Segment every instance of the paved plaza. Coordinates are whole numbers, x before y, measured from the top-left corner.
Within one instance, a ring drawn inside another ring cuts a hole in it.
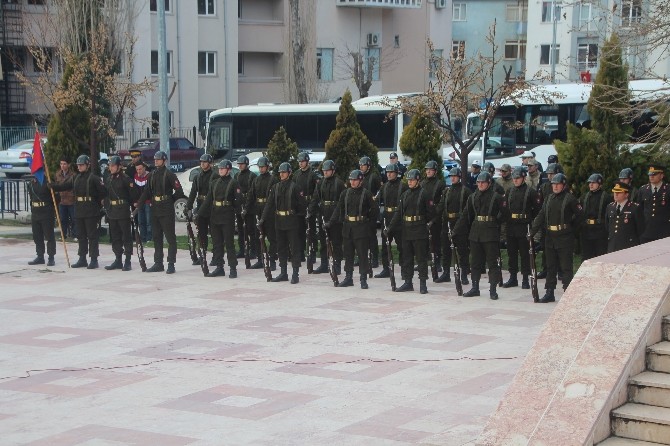
[[[528,289],[500,290],[499,301],[490,301],[487,289],[477,298],[457,297],[453,283],[435,284],[429,281],[429,294],[391,292],[388,279],[371,279],[369,290],[333,287],[328,275],[308,275],[303,265],[298,285],[266,283],[262,270],[245,270],[243,260],[238,268],[239,278],[204,278],[199,267],[191,266],[188,252],[179,251],[175,275],[141,273],[135,258],[132,272],[67,269],[60,241],[55,267],[27,266],[35,251],[31,241],[0,237],[0,444],[6,445],[116,445],[471,445],[476,440],[556,304],[533,304]],[[113,261],[110,245],[101,245],[101,267]],[[71,261],[76,260],[76,244],[67,245]],[[149,248],[144,252],[150,266],[153,252]],[[16,229],[3,227],[4,234]]]

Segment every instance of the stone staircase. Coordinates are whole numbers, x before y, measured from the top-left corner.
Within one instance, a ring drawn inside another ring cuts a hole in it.
[[[611,425],[612,435],[597,446],[647,446],[670,445],[670,316],[664,316],[663,321],[663,341],[647,348],[646,357],[646,370],[639,374],[630,378],[628,385],[628,402],[612,411],[611,416]]]

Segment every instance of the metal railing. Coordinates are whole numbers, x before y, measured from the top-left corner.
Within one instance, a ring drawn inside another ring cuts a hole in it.
[[[0,178],[0,217],[5,219],[5,213],[13,214],[16,219],[19,212],[30,210],[29,201],[29,194],[26,185],[28,180]]]
[[[35,127],[25,126],[23,127],[0,127],[0,150],[8,149],[12,145],[23,140],[33,140],[35,135]],[[41,135],[46,135],[47,128],[44,126],[38,128]]]

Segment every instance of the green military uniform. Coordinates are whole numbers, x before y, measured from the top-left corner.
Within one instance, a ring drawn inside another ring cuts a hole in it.
[[[186,211],[192,211],[195,205],[196,209],[200,209],[205,198],[210,189],[210,185],[212,180],[218,177],[218,174],[214,173],[211,167],[207,170],[201,170],[199,174],[194,178],[187,202],[186,207]],[[208,214],[201,212],[197,212],[197,217],[195,221],[197,228],[199,242],[205,251],[208,249],[208,237],[210,226],[210,220]],[[211,263],[218,265],[220,259],[213,258]],[[198,265],[200,261],[193,261],[193,265]]]
[[[133,242],[131,224],[131,211],[133,203],[137,199],[137,195],[134,180],[129,178],[119,170],[116,174],[109,174],[106,184],[108,198],[105,200],[112,248],[116,258],[112,264],[105,268],[109,270],[122,268],[125,271],[130,270],[130,258],[133,252]],[[121,258],[125,252],[125,265],[121,265]]]
[[[399,173],[395,180],[389,180],[383,184],[379,197],[379,203],[383,211],[383,221],[384,227],[389,227],[393,216],[397,209],[399,204],[401,195],[410,188],[402,181]],[[381,253],[382,261],[383,271],[374,276],[378,278],[388,277],[390,274],[389,270],[390,262],[387,246],[383,244]],[[397,231],[394,236],[399,253],[399,258],[402,259],[402,231]],[[387,239],[382,239],[383,242],[390,243]]]
[[[581,245],[582,261],[605,254],[607,252],[608,234],[606,223],[606,216],[607,206],[612,200],[612,195],[600,188],[595,191],[588,191],[582,198],[582,204],[585,220],[580,232],[581,238]]]
[[[254,213],[249,211],[249,209],[244,209],[248,202],[248,194],[257,175],[247,168],[240,171],[235,178],[238,185],[238,193],[240,194],[241,204],[236,214],[236,220],[238,236],[239,251],[236,257],[244,257],[247,240],[250,242],[250,252],[253,257],[259,255],[259,243],[256,231],[256,219]],[[245,211],[243,216],[242,213],[243,208]],[[250,231],[247,235],[245,231]]]
[[[34,177],[26,184],[31,205],[31,224],[33,240],[35,244],[37,257],[33,261],[29,262],[30,265],[45,264],[44,256],[45,250],[48,255],[48,266],[53,266],[55,263],[54,258],[56,251],[56,246],[54,230],[54,223],[55,213],[52,196],[47,184],[42,184]],[[46,241],[46,251],[45,248],[45,239]]]
[[[422,180],[420,185],[428,200],[428,205],[431,209],[431,215],[435,215],[436,209],[440,202],[446,186],[444,180],[440,179],[436,173],[433,177],[426,177]],[[441,231],[442,228],[441,219],[437,219],[429,228],[432,240],[432,246],[429,246],[429,252],[435,253],[438,268],[441,268],[440,260],[442,256]]]
[[[372,166],[368,157],[362,157],[361,162],[367,158],[367,162],[368,170],[363,172],[364,178],[363,177],[362,187],[368,190],[371,194],[373,198],[376,198],[379,191],[380,191],[382,184],[381,176],[377,172],[376,166]],[[372,256],[372,263],[369,267],[374,268],[378,267],[379,251],[379,244],[377,236],[377,222],[376,219],[369,222],[369,246]]]
[[[510,278],[502,287],[506,288],[518,285],[517,274],[520,270],[523,277],[522,286],[525,290],[530,288],[528,278],[531,272],[528,233],[528,226],[537,214],[541,205],[541,200],[537,191],[524,182],[519,187],[513,186],[506,195],[509,217],[506,226],[506,240]],[[514,175],[524,175],[519,171],[515,170]],[[519,270],[519,257],[520,257],[521,268]]]
[[[267,171],[256,176],[253,181],[249,190],[247,200],[247,212],[260,221],[262,218],[272,186],[279,181],[277,177]],[[277,251],[277,247],[276,230],[274,224],[274,218],[267,218],[261,227],[263,233],[269,242],[268,254],[273,265],[278,258]],[[252,266],[252,269],[263,268],[263,261],[260,249],[258,252],[258,262]]]
[[[316,174],[308,163],[305,169],[299,169],[293,173],[293,181],[296,185],[300,200],[300,212],[297,216],[299,244],[298,247],[301,259],[303,259],[307,241],[314,244],[316,243],[316,234],[315,230],[316,220],[316,215],[310,215],[310,220],[309,225],[311,229],[308,235],[307,226],[307,211],[318,182],[318,178]],[[309,156],[305,153],[301,153],[299,160],[303,159],[309,162]]]
[[[334,174],[327,178],[322,178],[316,188],[310,204],[310,214],[323,219],[323,223],[330,221],[339,201],[340,196],[345,189],[345,184],[338,176]],[[340,265],[343,258],[342,232],[342,226],[340,222],[336,222],[329,228],[329,232],[336,272],[339,274]],[[323,273],[328,271],[327,263],[328,263],[325,231],[321,231],[320,238],[320,254],[321,264],[318,269],[314,270],[315,273]]]

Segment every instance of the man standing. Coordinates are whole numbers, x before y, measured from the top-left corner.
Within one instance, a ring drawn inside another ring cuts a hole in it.
[[[240,170],[235,179],[237,182],[239,195],[241,200],[240,205],[236,211],[236,218],[239,250],[236,257],[240,258],[245,257],[245,250],[249,248],[251,257],[257,256],[259,252],[259,245],[256,233],[256,224],[254,214],[246,209],[249,191],[253,182],[257,175],[249,170],[249,160],[247,156],[243,155],[238,158],[238,167]],[[251,244],[247,247],[247,240]]]
[[[634,175],[633,169],[629,168],[623,168],[619,174],[619,181],[624,183],[628,185],[630,190],[629,197],[628,195],[628,200],[633,202],[638,203],[639,197],[639,189],[632,184]]]
[[[445,184],[444,180],[439,178],[437,174],[438,162],[431,160],[425,164],[425,177],[420,184],[422,192],[428,200],[428,205],[430,208],[430,214],[435,216],[436,209],[442,197],[442,193],[445,188]],[[441,260],[442,255],[441,250],[441,220],[437,219],[434,223],[429,226],[429,229],[432,240],[432,246],[428,247],[428,255],[435,252],[436,269],[441,270]]]
[[[359,164],[360,170],[363,174],[362,187],[370,192],[373,198],[376,199],[377,195],[381,188],[382,184],[381,178],[377,171],[376,167],[373,168],[371,159],[367,156],[360,157]],[[370,249],[372,256],[372,261],[371,268],[377,268],[379,265],[379,245],[377,237],[377,219],[369,221],[369,229],[370,227],[369,241]]]
[[[546,255],[548,272],[545,285],[546,293],[538,302],[546,303],[555,301],[554,291],[556,287],[559,268],[562,273],[563,290],[567,289],[573,277],[573,256],[575,239],[574,235],[581,226],[583,218],[583,210],[577,199],[569,191],[567,187],[567,179],[564,174],[560,173],[554,175],[551,181],[552,189],[552,194],[546,198],[540,211],[533,222],[531,234],[535,234],[542,228],[546,231],[544,248]]]
[[[514,183],[512,177],[512,169],[510,164],[503,164],[500,168],[500,177],[496,179],[496,184],[501,187],[505,194],[513,187],[514,187]]]
[[[401,195],[409,188],[399,177],[399,169],[398,164],[390,164],[386,166],[387,182],[381,187],[379,203],[383,210],[383,223],[385,228],[389,227],[393,216],[397,209],[399,204]],[[374,276],[376,278],[386,278],[390,277],[390,259],[388,253],[387,245],[383,244],[381,253],[383,270]],[[402,258],[402,231],[398,231],[394,236],[399,252],[399,258]],[[391,242],[386,238],[381,240],[387,244]]]
[[[528,159],[527,164],[528,170],[528,174],[525,180],[528,185],[533,189],[537,190],[539,186],[541,176],[541,172],[539,170],[539,166],[536,160],[532,159]]]
[[[541,206],[553,193],[551,181],[556,174],[563,173],[563,169],[561,165],[556,163],[548,164],[546,171],[547,177],[547,181],[541,184],[538,190],[537,190],[540,197]],[[533,239],[542,247],[541,264],[541,270],[537,275],[537,279],[545,279],[547,276],[546,252],[544,251],[545,231],[542,227],[538,235]]]
[[[481,165],[479,160],[475,160],[472,164],[466,185],[471,191],[477,190],[477,179],[481,171]]]
[[[194,203],[199,208],[202,204],[206,196],[210,189],[210,183],[216,176],[213,172],[212,165],[213,157],[209,154],[203,154],[200,158],[200,173],[194,178],[187,202],[186,207],[187,217],[191,218],[193,214]],[[210,222],[208,213],[197,212],[197,216],[195,222],[198,232],[198,241],[205,252],[208,247],[208,238]],[[212,266],[218,264],[221,260],[212,256]],[[200,265],[199,261],[193,260],[192,265]]]
[[[645,229],[641,237],[640,242],[645,243],[670,236],[670,188],[664,180],[664,168],[658,164],[650,164],[648,172],[649,183],[640,188],[639,197],[639,202],[642,208],[645,220]]]
[[[141,156],[141,151],[133,149],[128,152],[131,157],[131,163],[126,167],[125,172],[126,176],[130,178],[134,178],[134,177],[137,172],[137,168],[140,164],[145,166],[145,170],[149,170],[147,166],[143,162]]]
[[[420,294],[427,294],[428,262],[428,236],[430,228],[429,222],[433,219],[435,206],[431,204],[432,196],[425,191],[420,184],[420,173],[418,169],[411,169],[406,176],[409,187],[401,196],[398,207],[393,216],[388,232],[389,236],[400,233],[402,241],[401,275],[404,282],[395,292],[413,291],[414,259],[416,259],[420,284]]]
[[[99,245],[99,238],[98,227],[102,201],[106,196],[106,190],[100,177],[93,175],[90,169],[90,158],[86,155],[80,155],[76,161],[78,172],[70,181],[59,184],[48,184],[55,191],[62,191],[73,190],[75,202],[75,217],[79,246],[78,252],[79,258],[77,262],[71,266],[75,268],[86,267],[90,269],[98,269]],[[90,257],[90,264],[86,258],[88,253]]]
[[[41,184],[34,176],[26,184],[30,199],[31,205],[31,218],[32,234],[36,249],[36,258],[27,264],[34,265],[45,264],[45,239],[46,241],[46,251],[48,255],[48,259],[47,266],[54,266],[55,262],[54,258],[56,251],[56,246],[54,230],[54,222],[55,214],[52,196],[47,184]]]
[[[607,206],[612,200],[612,196],[602,190],[603,178],[601,174],[595,173],[588,178],[589,191],[582,198],[582,203],[585,220],[585,224],[581,230],[581,242],[582,260],[587,260],[591,258],[605,254],[607,252],[608,236],[606,222],[606,210]]]
[[[489,173],[492,179],[495,177],[496,169],[493,163],[489,162],[485,162],[483,168],[483,170]],[[497,193],[503,196],[504,196],[506,191],[505,190],[496,180],[492,184],[493,190]]]
[[[272,186],[278,182],[277,177],[273,175],[269,172],[269,159],[263,156],[259,158],[257,164],[261,174],[255,177],[250,188],[247,201],[247,213],[249,213],[260,221],[262,217]],[[260,228],[269,241],[268,257],[270,258],[270,266],[272,272],[276,269],[277,250],[276,243],[276,231],[274,225],[274,218],[268,218]],[[258,252],[258,261],[250,267],[252,269],[258,269],[263,268],[263,259],[260,249]]]
[[[140,233],[140,237],[143,243],[145,243],[152,239],[151,220],[151,199],[145,200],[145,204],[138,213],[138,228]],[[135,166],[135,170],[134,181],[137,195],[141,196],[148,183],[149,177],[147,167],[143,162]]]
[[[298,247],[301,260],[305,260],[304,255],[307,242],[316,244],[316,234],[314,230],[316,222],[316,215],[309,215],[310,220],[309,225],[311,229],[309,234],[307,230],[307,218],[306,214],[310,202],[318,181],[317,177],[310,165],[310,158],[308,152],[302,152],[298,154],[299,169],[293,175],[293,182],[296,184],[301,203],[299,209],[300,214],[297,215],[298,223],[298,231],[299,243]],[[309,262],[315,262],[315,258],[311,258]]]
[[[125,271],[131,271],[131,257],[133,250],[132,233],[130,219],[132,206],[137,196],[134,181],[127,177],[121,170],[121,158],[117,156],[112,156],[109,161],[109,174],[106,185],[107,191],[107,216],[109,220],[109,228],[112,247],[116,259],[112,264],[105,267],[106,270],[121,269]],[[121,258],[125,251],[125,260],[123,264]]]
[[[644,230],[644,224],[643,217],[640,206],[636,203],[629,200],[630,192],[630,187],[626,182],[618,181],[612,190],[614,197],[614,201],[607,206],[606,223],[608,230],[608,253],[628,248],[639,245],[640,241],[640,237]]]
[[[162,151],[157,151],[154,155],[155,170],[151,172],[148,184],[137,203],[137,208],[132,214],[140,213],[145,204],[146,200],[151,199],[152,234],[155,248],[154,255],[154,264],[145,272],[160,272],[165,271],[167,275],[175,273],[175,267],[177,248],[175,229],[175,220],[174,201],[181,198],[186,198],[181,185],[175,174],[166,166],[167,154]],[[164,268],[164,262],[163,239],[164,235],[168,242],[167,269]]]
[[[389,165],[393,165],[397,167],[397,177],[401,179],[403,178],[407,170],[407,167],[403,164],[399,162],[398,156],[397,152],[392,152],[389,156]],[[388,181],[388,177],[387,175],[387,179]]]
[[[72,238],[77,238],[75,227],[74,202],[74,195],[72,191],[63,191],[59,193],[60,200],[59,207],[58,205],[63,234],[63,238],[67,238],[68,234]],[[74,176],[74,172],[71,170],[70,163],[67,158],[63,157],[60,161],[60,168],[57,174],[56,173],[55,183],[60,184],[70,182]]]

